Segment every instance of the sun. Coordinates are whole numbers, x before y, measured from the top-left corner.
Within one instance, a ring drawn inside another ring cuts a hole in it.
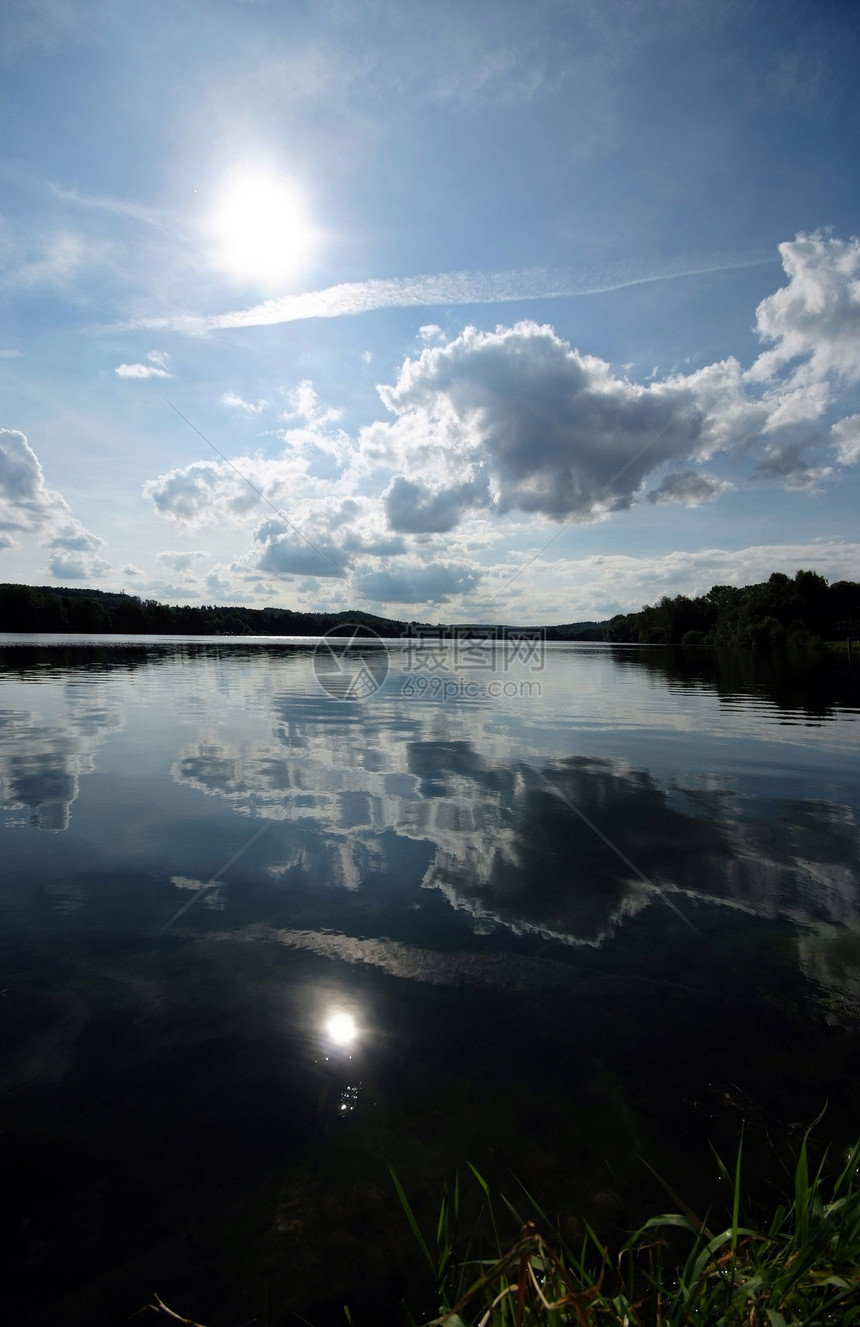
[[[262,165],[244,165],[234,169],[224,181],[210,220],[210,228],[217,263],[235,278],[270,287],[277,287],[296,275],[306,266],[316,246],[318,237],[309,220],[305,201],[298,189],[272,168]]]

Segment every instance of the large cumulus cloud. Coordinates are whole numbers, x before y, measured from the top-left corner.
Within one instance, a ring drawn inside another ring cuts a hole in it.
[[[0,529],[11,531],[42,530],[49,522],[68,515],[68,505],[60,494],[47,487],[40,462],[24,434],[14,429],[0,428]]]
[[[328,535],[304,536],[291,524],[279,517],[271,517],[263,521],[254,532],[255,549],[249,562],[254,571],[277,576],[298,576],[345,577],[347,573],[347,562],[334,541]]]
[[[48,487],[39,460],[24,434],[14,429],[0,428],[0,549],[15,545],[14,534],[37,533],[48,547],[48,569],[58,579],[82,579],[101,575],[111,567],[99,554],[105,543],[73,517],[68,504],[60,493]]]
[[[662,462],[693,453],[702,430],[703,413],[690,390],[678,382],[642,386],[615,375],[606,362],[575,350],[550,327],[522,321],[512,327],[484,333],[470,326],[448,345],[426,348],[416,360],[406,359],[394,384],[379,389],[384,404],[398,417],[396,423],[378,425],[366,435],[369,452],[404,470],[403,480],[389,491],[386,512],[395,529],[451,528],[455,514],[471,506],[503,514],[514,509],[558,519],[597,514],[629,507],[646,474]]]
[[[200,461],[168,472],[145,484],[143,492],[152,502],[157,513],[184,529],[193,529],[208,525],[241,523],[257,512],[264,491],[268,500],[275,502],[287,496],[294,482],[303,477],[303,467],[285,459],[273,461],[245,457],[233,464],[223,461]]]
[[[791,387],[809,388],[833,379],[852,384],[860,379],[860,239],[854,237],[845,242],[821,232],[798,235],[794,240],[778,245],[788,284],[759,303],[756,315],[756,327],[761,339],[775,343],[759,356],[748,375],[752,381],[767,381],[792,363]]]
[[[642,383],[566,341],[552,326],[526,321],[488,331],[469,326],[448,341],[435,326],[423,329],[422,349],[376,389],[388,413],[350,435],[334,425],[339,412],[321,407],[312,383],[305,379],[288,396],[291,409],[277,421],[302,419],[301,426],[268,431],[286,444],[278,457],[198,462],[150,481],[145,490],[160,514],[186,528],[227,523],[249,529],[250,548],[232,567],[244,580],[306,577],[327,588],[338,578],[377,602],[434,603],[477,593],[495,555],[506,562],[494,570],[509,583],[523,559],[498,544],[515,529],[518,543],[545,541],[546,523],[602,520],[639,502],[695,506],[718,499],[748,482],[814,491],[860,457],[858,414],[833,421],[834,407],[860,378],[860,242],[816,233],[780,245],[786,282],[757,306],[754,323],[764,348],[749,368],[733,357]],[[262,499],[276,515],[260,513]]]
[[[365,574],[357,579],[357,587],[364,596],[376,602],[411,604],[440,604],[472,592],[483,578],[475,567],[440,560],[428,566],[408,559],[394,567],[387,567]]]
[[[490,502],[487,482],[470,482],[452,487],[433,490],[424,483],[412,481],[400,474],[392,480],[383,497],[387,523],[392,530],[409,534],[447,533],[456,527],[467,508],[488,506]]]

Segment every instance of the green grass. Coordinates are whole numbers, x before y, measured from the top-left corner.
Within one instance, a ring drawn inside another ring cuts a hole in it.
[[[521,1184],[518,1207],[503,1195],[493,1195],[485,1178],[472,1165],[461,1186],[459,1174],[443,1191],[436,1218],[422,1228],[394,1166],[388,1165],[395,1193],[426,1270],[410,1288],[408,1304],[379,1303],[363,1324],[407,1324],[411,1327],[636,1327],[860,1327],[860,1140],[838,1161],[827,1151],[817,1165],[810,1165],[809,1130],[785,1174],[792,1179],[782,1200],[766,1214],[744,1187],[743,1137],[731,1169],[714,1153],[720,1181],[719,1219],[709,1211],[701,1218],[648,1167],[664,1187],[676,1209],[653,1217],[610,1250],[585,1221],[574,1245]],[[264,1327],[308,1320],[289,1308],[288,1297],[277,1306],[265,1304]],[[169,1321],[201,1327],[157,1299],[149,1308]],[[344,1306],[341,1322],[353,1327],[359,1320]]]
[[[682,1210],[652,1217],[612,1254],[588,1225],[579,1247],[571,1248],[548,1217],[524,1189],[526,1217],[503,1197],[499,1200],[520,1229],[506,1244],[500,1239],[490,1189],[481,1175],[471,1168],[483,1194],[485,1219],[465,1233],[460,1228],[459,1182],[443,1194],[434,1237],[422,1232],[395,1172],[391,1171],[400,1202],[428,1263],[437,1313],[428,1319],[405,1314],[414,1327],[529,1327],[533,1324],[620,1327],[813,1327],[860,1325],[860,1141],[832,1174],[826,1156],[811,1175],[806,1135],[796,1159],[792,1194],[762,1223],[746,1224],[741,1143],[731,1175],[719,1157],[716,1163],[732,1197],[729,1225],[714,1230],[709,1218],[700,1219],[673,1195]],[[493,1233],[480,1239],[480,1225]]]

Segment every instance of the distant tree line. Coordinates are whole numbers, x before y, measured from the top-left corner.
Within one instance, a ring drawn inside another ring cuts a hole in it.
[[[517,628],[465,625],[437,625],[399,621],[357,610],[334,613],[311,613],[271,607],[256,609],[234,606],[170,606],[151,599],[91,589],[40,587],[4,583],[0,587],[0,632],[96,634],[131,634],[221,636],[254,635],[316,636],[329,632],[351,634],[355,624],[361,633],[392,637],[430,632],[444,638],[474,633],[519,632]],[[542,635],[548,640],[603,639],[603,622],[580,622],[558,627],[523,629],[523,634]]]
[[[306,613],[277,608],[252,609],[232,606],[169,606],[150,599],[89,589],[40,587],[4,584],[0,588],[0,632],[40,632],[100,634],[206,635],[319,635],[342,626],[348,632],[353,622],[369,633],[374,631],[382,635],[399,635],[406,624],[359,611],[336,613]]]
[[[774,572],[767,581],[744,587],[717,585],[701,597],[665,596],[655,605],[646,605],[638,612],[614,616],[604,627],[604,638],[609,641],[654,644],[694,644],[754,647],[800,647],[845,636],[837,627],[840,622],[860,619],[860,584],[843,580],[832,584],[814,571],[798,570],[793,578],[781,572]]]
[[[535,630],[550,640],[597,640],[653,644],[696,644],[756,647],[800,646],[845,635],[836,628],[839,622],[860,619],[860,583],[842,581],[831,584],[816,572],[799,570],[793,578],[775,571],[766,582],[745,587],[718,585],[699,598],[665,596],[655,605],[646,605],[638,612],[614,616],[608,623],[582,622]],[[0,589],[0,632],[40,633],[189,635],[204,636],[314,636],[341,629],[348,634],[356,623],[361,631],[392,637],[424,630],[421,624],[390,619],[357,610],[335,613],[310,613],[272,607],[257,609],[233,606],[172,606],[126,594],[88,589],[1,584]],[[442,637],[494,630],[489,627],[443,626],[434,628]]]

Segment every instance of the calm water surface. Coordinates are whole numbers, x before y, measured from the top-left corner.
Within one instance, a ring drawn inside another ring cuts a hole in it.
[[[330,1288],[333,1302],[391,1274],[397,1214],[383,1153],[394,1159],[421,1205],[468,1158],[502,1184],[516,1173],[550,1205],[622,1227],[666,1204],[640,1154],[693,1199],[713,1181],[709,1141],[731,1154],[743,1123],[762,1166],[827,1104],[823,1133],[841,1148],[860,1123],[860,889],[858,883],[860,708],[848,666],[731,653],[550,645],[543,656],[434,647],[432,655],[392,643],[383,687],[378,667],[356,700],[329,694],[314,667],[313,642],[0,636],[0,854],[2,858],[2,1144],[10,1322],[120,1323],[158,1291],[214,1324],[262,1321],[261,1290],[332,1323],[321,1242],[335,1251],[347,1285]]]

